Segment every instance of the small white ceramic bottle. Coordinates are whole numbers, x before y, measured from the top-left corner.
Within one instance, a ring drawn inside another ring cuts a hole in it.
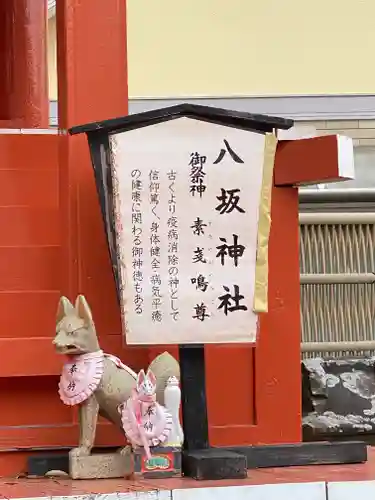
[[[179,413],[181,401],[181,392],[178,379],[173,376],[168,378],[164,392],[164,404],[165,406],[172,416],[173,426],[168,439],[167,446],[177,446],[181,447],[183,443],[183,432],[182,427],[180,422]]]

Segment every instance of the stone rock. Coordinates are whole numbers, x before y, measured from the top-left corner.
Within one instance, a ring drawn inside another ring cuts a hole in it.
[[[132,454],[115,453],[107,454],[94,454],[86,456],[77,457],[71,452],[69,458],[70,477],[73,479],[102,479],[127,477],[133,473]]]

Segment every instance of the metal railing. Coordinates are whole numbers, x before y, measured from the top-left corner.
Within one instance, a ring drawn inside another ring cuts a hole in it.
[[[301,319],[302,337],[301,350],[304,356],[318,356],[327,354],[340,355],[363,352],[375,354],[375,190],[346,190],[325,191],[306,191],[300,193],[300,258],[301,280]]]

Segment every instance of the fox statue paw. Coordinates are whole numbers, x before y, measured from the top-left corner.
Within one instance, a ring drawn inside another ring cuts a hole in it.
[[[83,446],[82,447],[78,447],[71,450],[71,455],[75,457],[84,457],[89,456],[91,452],[91,448]]]

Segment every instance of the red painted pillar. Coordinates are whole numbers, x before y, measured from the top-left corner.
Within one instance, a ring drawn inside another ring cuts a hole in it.
[[[2,76],[0,86],[0,126],[4,127],[29,128],[47,128],[49,124],[48,80],[46,39],[47,25],[47,9],[46,0],[7,0],[0,3],[0,61],[2,69]]]
[[[75,125],[127,114],[126,15],[125,0],[58,0],[56,6],[57,47],[58,109],[59,128],[65,130]],[[65,279],[62,292],[73,299],[77,293],[84,293],[96,315],[95,306],[101,302],[105,309],[109,302],[110,312],[106,312],[107,318],[116,309],[117,303],[101,216],[87,142],[84,136],[61,136],[59,151],[60,175],[60,203],[62,220],[63,254],[62,266],[65,270]]]
[[[65,130],[75,125],[127,114],[128,103],[127,86],[126,23],[126,0],[58,0],[56,5],[58,84],[58,104],[59,128]],[[62,293],[74,300],[78,293],[83,293],[91,306],[102,349],[118,355],[135,369],[142,367],[147,356],[147,349],[123,349],[122,344],[120,313],[102,218],[86,136],[69,136],[63,133],[59,138],[59,178],[62,248],[62,258],[61,265],[64,270],[63,276]]]

